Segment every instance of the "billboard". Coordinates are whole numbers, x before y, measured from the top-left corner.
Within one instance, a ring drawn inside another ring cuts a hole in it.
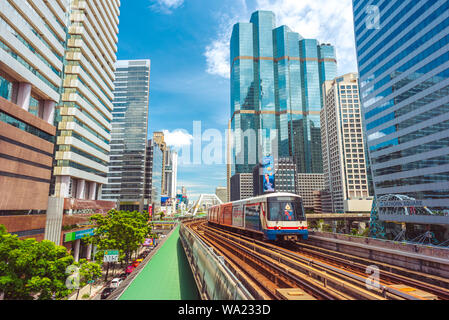
[[[263,191],[264,193],[269,192],[274,192],[275,190],[275,185],[274,164],[274,160],[273,156],[267,156],[265,157],[264,157],[262,162],[263,184]]]
[[[166,206],[168,201],[169,201],[170,198],[167,196],[162,196],[161,199],[161,206]]]

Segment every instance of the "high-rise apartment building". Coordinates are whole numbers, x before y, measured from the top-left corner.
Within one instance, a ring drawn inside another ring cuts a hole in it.
[[[280,157],[294,157],[299,172],[322,172],[321,144],[320,139],[320,113],[322,106],[322,98],[321,86],[324,81],[334,79],[336,75],[336,61],[334,47],[328,44],[320,44],[314,39],[306,39],[286,26],[276,27],[274,13],[269,11],[257,11],[252,14],[250,23],[238,23],[234,25],[231,40],[231,126],[234,133],[233,166],[232,174],[239,173],[251,173],[254,167],[264,156],[271,155],[276,159]]]
[[[42,241],[45,233],[46,215],[51,176],[56,130],[54,121],[55,105],[59,102],[64,66],[64,53],[66,40],[68,8],[67,1],[19,1],[1,0],[0,5],[0,224],[6,225],[7,231],[20,237],[32,237]]]
[[[114,99],[113,106],[112,136],[108,178],[108,184],[102,187],[102,200],[115,201],[119,204],[121,210],[144,210],[144,192],[146,159],[146,149],[148,125],[149,107],[150,69],[150,60],[121,60],[116,63]]]
[[[302,197],[304,206],[306,210],[311,210],[315,208],[315,192],[319,192],[324,190],[324,174],[311,173],[296,173],[297,194]],[[319,210],[314,212],[320,212]]]
[[[230,181],[231,185],[231,190],[230,201],[233,201],[245,199],[253,197],[254,193],[253,188],[253,173],[242,173],[240,174],[236,174],[232,176]]]
[[[107,183],[107,177],[111,137],[114,83],[114,74],[116,58],[119,8],[120,2],[116,0],[101,2],[91,0],[85,1],[79,1],[71,0],[70,23],[68,33],[67,49],[65,55],[65,71],[63,85],[62,102],[57,106],[58,128],[56,163],[54,170],[55,182],[55,197],[97,200],[102,185]]]
[[[66,49],[63,55],[64,63],[63,86],[61,100],[56,109],[57,133],[53,182],[47,217],[46,238],[60,244],[65,235],[61,231],[61,222],[66,214],[81,212],[86,213],[106,212],[116,205],[108,201],[98,201],[102,186],[107,183],[107,178],[111,138],[115,64],[116,60],[119,9],[120,1],[69,0],[70,5]],[[79,239],[77,239],[74,250],[79,250]]]
[[[384,197],[395,200],[404,199],[416,201],[412,209],[404,207],[378,211],[381,220],[420,224],[423,232],[428,228],[424,225],[435,225],[434,231],[438,236],[446,232],[446,240],[448,235],[449,215],[449,112],[448,104],[449,92],[449,2],[441,0],[436,1],[430,0],[416,1],[411,0],[371,1],[353,0],[355,34],[363,112],[372,169],[374,189],[377,199]],[[390,216],[386,211],[396,214]]]
[[[326,81],[323,86],[324,98],[324,106],[321,112],[322,140],[325,189],[330,193],[330,205],[332,212],[365,211],[371,211],[372,199],[368,199],[369,195],[366,160],[365,155],[365,142],[363,134],[358,79],[358,74],[350,73],[330,81]]]

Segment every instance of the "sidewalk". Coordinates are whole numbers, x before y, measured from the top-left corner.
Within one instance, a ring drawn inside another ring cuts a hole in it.
[[[114,278],[125,272],[126,265],[124,263],[122,269],[119,262],[117,262],[114,269],[112,265],[109,269],[108,277],[106,281],[105,280],[106,275],[107,271],[107,264],[104,264],[104,270],[102,270],[102,275],[100,279],[95,283],[91,285],[89,284],[82,288],[80,288],[79,293],[76,291],[69,296],[68,300],[101,300],[101,293],[105,288],[109,286],[110,281]],[[137,254],[139,255],[143,252],[149,248],[142,246]],[[82,298],[84,294],[89,294],[89,298]],[[76,298],[78,294],[78,299]]]

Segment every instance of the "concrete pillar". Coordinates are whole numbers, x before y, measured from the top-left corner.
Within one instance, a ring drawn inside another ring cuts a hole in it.
[[[96,195],[97,183],[93,182],[90,182],[90,191],[88,197],[89,200],[96,200],[95,197]]]
[[[89,262],[91,260],[92,254],[92,245],[90,242],[87,246],[87,254],[86,258]]]
[[[45,236],[44,240],[49,240],[53,242],[57,245],[61,245],[61,232],[63,219],[64,203],[64,199],[59,197],[49,197],[48,206],[46,217]]]
[[[43,101],[43,120],[52,125],[54,124],[54,120],[55,108],[56,103],[55,102],[50,100],[45,100],[47,101]]]
[[[76,198],[79,199],[85,199],[85,187],[86,181],[84,179],[80,179],[79,181],[78,179],[77,191]]]
[[[344,220],[345,226],[345,234],[350,234],[351,230],[350,229],[350,221],[346,219]]]
[[[56,179],[56,183],[59,187],[55,195],[57,197],[65,198],[69,198],[70,178],[69,176],[57,176]]]
[[[13,89],[12,102],[16,104],[23,109],[27,111],[29,110],[30,101],[31,95],[31,91],[32,87],[30,83],[14,83],[13,85]]]
[[[80,247],[81,241],[82,240],[78,239],[76,241],[75,239],[74,246],[74,251],[73,256],[75,261],[77,262],[79,261]]]

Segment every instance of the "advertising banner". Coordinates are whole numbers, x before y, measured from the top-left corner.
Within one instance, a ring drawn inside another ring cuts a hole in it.
[[[275,185],[274,164],[274,158],[271,156],[267,156],[265,157],[264,157],[262,162],[263,182],[263,191],[264,193],[269,192],[274,192],[275,190]]]

